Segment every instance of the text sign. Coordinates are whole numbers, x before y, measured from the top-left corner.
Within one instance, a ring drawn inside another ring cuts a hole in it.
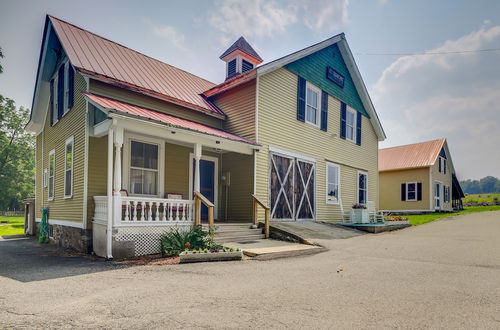
[[[337,72],[337,71],[330,67],[327,67],[326,74],[327,79],[331,80],[333,82],[342,88],[344,87],[344,80],[345,80],[344,76]]]

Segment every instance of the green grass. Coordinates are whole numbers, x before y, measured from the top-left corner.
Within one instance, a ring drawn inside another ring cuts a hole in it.
[[[434,213],[418,215],[410,215],[403,217],[408,218],[410,224],[415,226],[427,223],[441,218],[464,214],[480,212],[489,211],[496,211],[500,210],[500,205],[496,205],[494,206],[483,206],[465,207],[463,211],[448,213]]]
[[[500,193],[488,193],[484,194],[472,194],[468,195],[464,198],[463,199],[463,203],[491,203],[496,201],[500,201]]]
[[[24,232],[24,218],[22,217],[4,216],[0,216],[0,236],[15,235],[23,234]]]

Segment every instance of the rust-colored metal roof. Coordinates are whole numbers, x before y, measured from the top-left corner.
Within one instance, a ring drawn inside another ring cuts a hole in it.
[[[239,74],[231,78],[220,84],[215,86],[208,90],[203,93],[205,97],[209,98],[215,95],[217,95],[242,84],[251,80],[255,79],[257,76],[257,71],[255,68],[242,74]]]
[[[380,148],[378,157],[379,167],[379,171],[388,171],[402,169],[416,168],[433,166],[446,140],[445,138],[431,141],[407,145],[381,149]]]
[[[220,129],[215,128],[195,122],[177,117],[164,113],[123,102],[102,96],[90,93],[83,93],[90,101],[110,111],[127,114],[145,119],[157,121],[172,127],[180,128],[201,133],[219,137],[235,141],[243,142],[249,144],[259,146],[259,144],[253,141],[228,132]]]
[[[220,118],[224,118],[224,114],[207,102],[200,94],[216,85],[215,84],[185,71],[145,55],[57,18],[49,16],[51,22],[59,39],[73,66],[83,73],[95,76],[109,82],[121,83],[126,87],[130,87],[136,91],[149,93],[153,96],[159,96],[166,100],[179,104],[192,109],[201,111]]]

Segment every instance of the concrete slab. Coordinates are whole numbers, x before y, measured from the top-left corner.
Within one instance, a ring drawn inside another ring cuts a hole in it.
[[[317,245],[319,240],[344,239],[362,235],[367,233],[353,228],[344,227],[337,224],[309,221],[297,221],[293,222],[272,222],[270,227],[271,229],[271,236],[277,238],[308,244]]]
[[[245,255],[258,260],[268,260],[278,258],[293,257],[297,256],[313,254],[325,251],[326,248],[319,246],[302,244],[289,242],[270,239],[263,239],[254,241],[242,243],[240,242],[232,242],[224,243],[225,246],[240,248]]]

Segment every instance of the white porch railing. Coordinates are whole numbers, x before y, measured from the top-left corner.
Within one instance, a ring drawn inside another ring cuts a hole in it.
[[[121,196],[121,213],[114,223],[117,224],[135,224],[139,225],[152,224],[169,224],[188,223],[194,221],[194,200],[167,199],[143,197],[130,197]],[[106,196],[94,196],[95,207],[94,216],[94,220],[106,222],[107,216],[108,200]]]

